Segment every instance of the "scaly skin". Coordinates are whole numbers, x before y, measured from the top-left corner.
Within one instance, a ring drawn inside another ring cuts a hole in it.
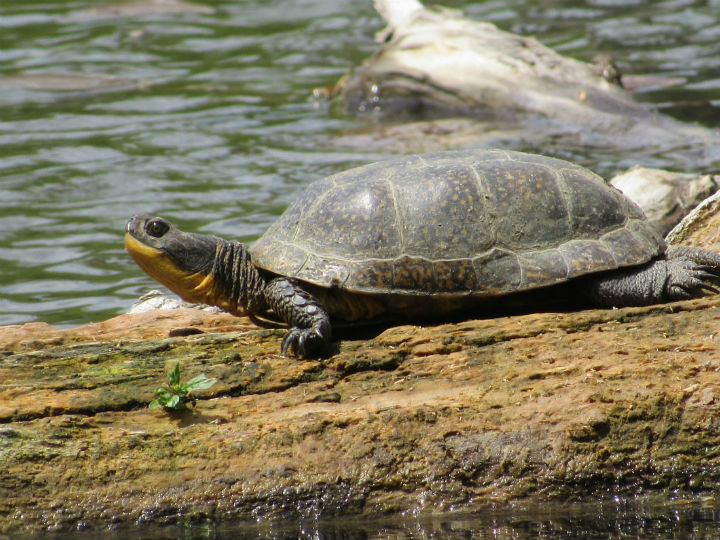
[[[320,303],[309,293],[303,289],[297,281],[282,277],[275,278],[267,281],[253,264],[247,249],[242,243],[219,241],[217,246],[215,260],[211,274],[221,294],[214,293],[214,297],[231,298],[237,306],[235,312],[251,315],[256,314],[268,308],[290,326],[290,330],[284,337],[281,344],[281,353],[285,355],[290,354],[303,358],[320,356],[329,343],[332,335],[330,318]]]
[[[214,305],[236,315],[251,315],[270,309],[289,325],[290,329],[282,341],[281,352],[304,358],[320,356],[330,343],[332,333],[329,315],[318,301],[295,281],[288,278],[269,276],[254,266],[246,246],[238,242],[230,242],[216,237],[182,232],[163,219],[146,216],[134,216],[127,224],[126,247],[133,258],[143,270],[187,301]]]
[[[649,305],[689,299],[701,296],[710,292],[718,292],[720,284],[720,255],[706,250],[683,246],[670,246],[667,250],[664,258],[654,260],[644,265],[622,269],[598,276],[592,275],[584,279],[587,286],[587,293],[596,304],[602,307],[613,307]]]
[[[218,239],[214,259],[210,274],[214,284],[214,292],[213,296],[230,301],[230,312],[240,315],[246,314],[251,315],[261,312],[268,307],[263,292],[266,286],[266,280],[252,263],[250,255],[244,245],[238,242],[231,242]],[[217,305],[221,302],[216,299],[212,304]]]
[[[284,337],[281,346],[281,353],[286,356],[288,351],[292,354],[303,358],[319,356],[329,343],[331,338],[331,324],[330,319],[326,311],[318,301],[295,281],[287,278],[279,277],[269,282],[263,292],[265,300],[271,309],[292,327]]]

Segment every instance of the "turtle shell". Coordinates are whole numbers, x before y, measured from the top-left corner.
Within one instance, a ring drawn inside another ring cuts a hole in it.
[[[635,204],[591,171],[560,159],[509,151],[474,150],[425,154],[393,159],[345,171],[311,184],[251,248],[252,259],[259,268],[324,287],[335,287],[354,292],[415,295],[459,295],[494,296],[556,284],[583,275],[644,263],[665,252],[665,243]]]

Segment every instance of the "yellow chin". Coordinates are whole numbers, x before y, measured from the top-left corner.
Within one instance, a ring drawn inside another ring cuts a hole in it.
[[[179,269],[167,255],[161,250],[142,243],[127,233],[124,240],[126,250],[138,266],[150,276],[181,297],[185,301],[195,303],[204,303],[214,305],[232,312],[233,310],[226,299],[217,297],[212,276],[201,273],[189,273]]]

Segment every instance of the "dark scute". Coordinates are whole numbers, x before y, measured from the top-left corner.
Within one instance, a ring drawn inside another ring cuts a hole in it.
[[[658,253],[662,252],[664,244],[660,243],[653,249],[648,249],[646,242],[638,242],[637,236],[628,229],[622,228],[609,232],[602,236],[600,240],[614,256],[618,267],[628,266],[638,264],[645,262]]]
[[[323,286],[336,286],[363,292],[454,293],[501,294],[555,283],[581,273],[643,263],[664,250],[664,243],[645,221],[640,210],[595,174],[578,166],[556,159],[508,151],[469,150],[392,159],[339,173],[311,185],[250,249],[254,260],[261,268]]]
[[[611,252],[597,240],[576,240],[568,242],[559,247],[560,252],[562,253],[569,266],[568,278],[582,275],[587,273],[618,268]]]
[[[478,184],[475,173],[461,162],[445,162],[425,164],[412,170],[397,170],[393,172],[392,181],[400,217],[403,254],[431,259],[442,259],[465,258],[476,253],[484,252],[491,248],[494,240],[492,225],[486,217],[485,198]]]
[[[433,162],[440,164],[450,164],[462,162],[472,167],[476,162],[482,162],[497,159],[503,161],[509,161],[508,155],[515,156],[522,156],[522,159],[536,157],[531,154],[521,154],[516,152],[501,150],[485,149],[481,150],[471,149],[470,150],[452,151],[440,151],[428,152],[421,155],[422,159],[424,163]],[[552,159],[537,155],[543,160]]]
[[[625,202],[624,197],[621,193],[610,187],[599,177],[587,171],[577,171],[573,169],[563,169],[563,175],[572,200],[572,213],[571,218],[575,237],[591,236],[596,237],[605,232],[623,226],[628,218],[627,213],[628,206]]]
[[[282,240],[267,234],[267,233],[249,248],[252,260],[255,265],[280,275],[295,276],[300,269],[305,265],[308,255],[304,249]]]
[[[435,262],[435,270],[438,290],[446,292],[454,292],[473,291],[477,289],[478,284],[476,272],[472,261],[467,259],[459,259],[457,260],[444,260]]]
[[[627,198],[620,190],[609,184],[607,184],[608,188],[617,194],[623,204],[623,212],[629,219],[638,220],[645,222],[647,222],[646,216],[641,208],[633,201]]]
[[[364,183],[377,179],[387,179],[389,175],[401,171],[418,171],[424,162],[424,159],[419,156],[406,156],[404,157],[391,159],[369,164],[344,171],[328,177],[335,185],[352,184],[357,182]]]
[[[568,278],[569,270],[567,264],[560,252],[556,248],[542,251],[526,252],[519,257],[524,275],[523,284],[524,288],[531,288],[537,286],[542,286],[563,281]]]
[[[554,247],[560,242],[568,238],[571,233],[565,196],[558,187],[557,174],[545,165],[503,161],[476,162],[475,168],[487,188],[489,198],[487,208],[487,221],[494,229],[498,245],[513,250],[544,249]]]
[[[393,284],[396,289],[413,291],[434,292],[437,288],[434,275],[433,263],[428,260],[414,257],[402,256],[395,260],[393,266],[393,271],[394,277]]]
[[[348,287],[366,290],[389,291],[393,286],[393,260],[367,260],[365,261],[353,261],[346,264],[351,278],[351,283],[348,283]]]
[[[339,185],[325,193],[321,203],[308,208],[297,228],[297,236],[309,250],[319,254],[351,259],[378,258],[393,258],[399,253],[400,243],[392,194],[388,185],[384,180],[367,179],[367,181]]]
[[[630,220],[627,225],[628,229],[634,233],[639,242],[646,246],[646,248],[649,252],[658,253],[664,252],[665,248],[665,242],[657,228],[653,226],[650,222],[643,218]]]
[[[512,291],[517,290],[521,282],[521,269],[518,258],[514,253],[509,252],[498,249],[494,249],[489,252],[473,259],[473,261],[478,281],[477,291],[491,294],[500,294]]]
[[[502,153],[507,156],[508,160],[530,165],[540,165],[557,171],[564,170],[568,170],[577,174],[594,174],[586,168],[564,160],[539,154],[533,154],[510,151],[503,151]],[[480,161],[488,161],[484,159]]]
[[[321,180],[314,182],[307,186],[300,196],[291,203],[278,220],[271,224],[263,236],[259,239],[258,243],[264,243],[264,238],[272,238],[272,241],[279,240],[286,242],[294,242],[299,238],[301,242],[303,239],[298,236],[298,226],[303,218],[305,211],[322,201],[324,194],[334,185],[329,177]]]
[[[302,268],[292,274],[292,276],[312,283],[321,284],[325,286],[344,286],[350,273],[346,262],[320,257],[311,253],[307,255],[306,262]]]

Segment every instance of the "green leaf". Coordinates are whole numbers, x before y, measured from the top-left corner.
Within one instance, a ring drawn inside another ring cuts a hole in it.
[[[158,398],[162,400],[166,400],[170,398],[173,394],[165,387],[160,387],[156,388],[155,393]]]
[[[177,385],[172,385],[169,389],[170,394],[175,394],[183,396],[187,394],[187,391],[185,387],[185,384],[175,384]]]
[[[155,390],[156,399],[149,404],[149,408],[158,408],[163,407],[169,410],[186,410],[188,401],[195,405],[196,399],[189,399],[186,397],[192,390],[200,390],[208,388],[216,383],[217,379],[207,377],[203,374],[195,377],[185,383],[181,383],[180,379],[181,378],[179,362],[174,365],[172,370],[166,374],[168,380],[168,384]]]
[[[173,370],[167,373],[167,377],[171,386],[174,386],[180,384],[180,366],[178,361],[174,366]]]
[[[189,392],[197,390],[201,390],[209,388],[217,383],[217,379],[213,378],[208,378],[203,374],[195,377],[185,383],[184,386],[186,391]]]
[[[170,397],[164,405],[166,407],[172,409],[178,409],[184,408],[184,404],[181,400],[181,396],[175,394]]]

